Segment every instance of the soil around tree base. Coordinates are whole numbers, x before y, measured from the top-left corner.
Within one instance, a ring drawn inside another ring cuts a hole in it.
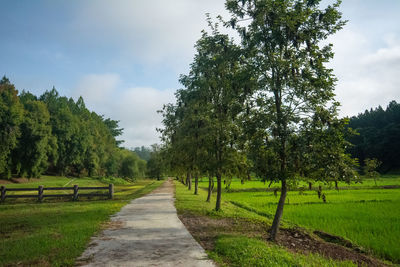
[[[215,243],[219,235],[224,234],[241,234],[250,237],[260,237],[267,242],[269,237],[269,226],[260,222],[256,222],[244,219],[234,218],[212,218],[205,216],[195,215],[188,213],[178,215],[181,220],[194,238],[200,243],[203,248],[209,251],[214,251]],[[317,253],[331,259],[343,261],[348,260],[352,261],[360,266],[389,266],[377,259],[363,253],[355,246],[349,248],[338,244],[327,242],[317,237],[313,237],[304,230],[300,228],[292,228],[290,229],[280,229],[277,239],[277,244],[286,247],[289,251],[306,254],[313,253]]]

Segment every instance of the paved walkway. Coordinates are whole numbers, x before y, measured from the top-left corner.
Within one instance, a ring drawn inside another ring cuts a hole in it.
[[[184,226],[177,216],[175,207],[173,194],[174,188],[172,181],[167,181],[162,186],[146,196],[133,200],[112,217],[110,227],[102,232],[98,237],[93,238],[90,244],[86,250],[78,260],[78,265],[91,266],[184,266],[193,266],[204,267],[215,266],[212,261],[208,260],[207,256],[203,249],[193,238]]]

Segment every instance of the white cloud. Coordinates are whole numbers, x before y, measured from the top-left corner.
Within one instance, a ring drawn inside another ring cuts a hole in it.
[[[73,97],[77,98],[81,96],[86,100],[87,100],[92,104],[102,104],[106,103],[109,98],[112,94],[117,88],[120,83],[120,79],[119,75],[115,74],[90,74],[82,77],[78,83],[73,93]]]
[[[125,55],[139,60],[146,64],[165,63],[181,68],[182,64],[187,64],[192,57],[194,51],[193,47],[195,42],[201,35],[201,30],[207,28],[205,13],[209,13],[214,17],[220,14],[226,14],[224,7],[224,0],[217,1],[213,0],[176,0],[172,1],[158,0],[139,1],[121,0],[112,2],[105,0],[92,1],[82,1],[74,22],[72,26],[75,33],[79,33],[79,39],[87,39],[94,44],[102,46],[109,44],[118,48]]]
[[[356,115],[365,110],[380,105],[384,107],[392,100],[400,100],[400,41],[392,35],[388,35],[387,38],[382,38],[385,42],[385,47],[376,48],[371,45],[372,41],[355,28],[350,28],[340,32],[330,40],[334,43],[335,57],[331,65],[338,79],[339,79],[336,92],[337,98],[342,104],[341,115],[348,116]]]
[[[74,90],[73,93],[75,97],[82,95],[88,108],[99,114],[105,115],[105,117],[120,121],[120,127],[124,128],[124,133],[120,138],[125,140],[124,147],[134,147],[143,145],[148,146],[159,141],[156,128],[161,126],[161,115],[156,112],[162,108],[164,104],[174,102],[174,90],[159,90],[149,87],[124,87],[118,74],[91,74],[83,77]]]

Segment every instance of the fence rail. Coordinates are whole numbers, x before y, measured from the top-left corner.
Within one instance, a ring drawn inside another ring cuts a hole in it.
[[[77,201],[80,196],[88,197],[95,196],[101,196],[108,197],[108,199],[112,199],[114,194],[114,185],[110,183],[108,187],[79,187],[77,184],[72,187],[45,187],[41,185],[36,188],[7,188],[4,186],[0,186],[1,194],[1,199],[0,197],[1,202],[4,202],[6,198],[37,198],[41,202],[44,197],[72,197],[72,200]],[[50,191],[53,190],[71,190],[74,192],[71,194],[44,194],[44,191]],[[108,193],[80,193],[79,190],[108,190]],[[29,191],[27,192],[33,191],[37,191],[37,194],[8,194],[6,193],[15,191],[13,192]]]

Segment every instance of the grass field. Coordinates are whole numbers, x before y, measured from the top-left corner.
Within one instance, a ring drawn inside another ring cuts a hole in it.
[[[349,261],[337,261],[325,258],[317,254],[309,254],[306,256],[300,253],[292,253],[281,247],[271,243],[267,243],[257,238],[250,238],[245,236],[221,234],[216,242],[214,251],[209,252],[209,256],[221,266],[318,266],[357,266]],[[198,196],[194,195],[192,191],[188,191],[186,187],[179,182],[175,182],[176,186],[176,200],[175,204],[179,213],[183,214],[187,213],[205,216],[209,216],[216,219],[230,218],[237,219],[241,218],[256,222],[261,222],[269,224],[272,222],[269,218],[239,207],[228,201],[222,201],[222,210],[218,212],[213,211],[215,203],[215,193],[210,203],[204,201],[207,195],[206,190],[200,190]]]
[[[111,182],[115,184],[115,197],[112,201],[99,198],[94,200],[82,199],[76,202],[65,199],[45,199],[43,203],[38,203],[33,199],[22,199],[15,202],[11,199],[6,199],[6,202],[0,205],[0,266],[16,265],[33,266],[73,266],[76,258],[82,253],[92,236],[109,220],[109,216],[117,212],[130,200],[144,195],[159,186],[162,182],[144,180],[133,183],[127,183],[119,179],[109,180],[105,179],[101,180],[86,178],[72,179],[61,177],[44,177],[39,180],[33,180],[29,183],[17,184],[6,184],[7,187],[36,187],[40,185],[57,187],[76,184],[80,186],[103,186]]]
[[[345,182],[338,182],[339,189],[363,188],[363,189],[380,187],[383,186],[400,186],[400,175],[383,175],[378,178],[375,186],[375,181],[372,179],[362,179],[361,182],[348,184]],[[245,181],[244,184],[241,184],[240,180],[234,179],[231,183],[229,189],[233,190],[242,190],[244,191],[248,189],[261,189],[276,188],[280,188],[280,183],[272,183],[269,187],[269,182],[265,183],[259,180],[254,179],[250,181]],[[334,189],[334,183],[329,184],[322,182],[312,182],[313,189],[317,189],[319,185],[324,189]],[[302,188],[308,189],[308,183],[304,181],[300,181],[297,186]],[[201,178],[200,183],[203,187],[208,185],[208,178]],[[226,187],[226,183],[222,186]]]
[[[289,205],[287,202],[284,209],[284,219],[288,221],[313,230],[321,230],[336,235],[341,236],[368,250],[379,257],[389,259],[400,263],[400,245],[399,241],[395,236],[400,237],[400,190],[382,189],[384,190],[356,190],[330,191],[326,192],[327,198],[327,203],[323,203],[318,198],[315,192],[308,194],[301,195],[297,192],[288,192]],[[272,217],[275,211],[278,198],[269,192],[261,193],[242,192],[240,193],[228,193],[224,195],[224,201],[232,201],[250,207],[260,214],[266,214]]]
[[[345,238],[377,257],[400,264],[400,188],[384,189],[380,186],[400,185],[400,176],[393,176],[380,177],[376,187],[374,180],[364,179],[363,183],[351,184],[339,184],[339,188],[346,188],[338,191],[328,185],[323,184],[323,192],[326,196],[327,204],[318,198],[317,192],[305,190],[302,195],[297,191],[289,191],[283,217],[285,226],[298,225],[310,230],[319,230]],[[247,181],[243,184],[238,180],[233,180],[230,186],[230,190],[225,190],[222,197],[223,201],[223,211],[219,214],[211,211],[215,204],[196,204],[200,207],[190,207],[195,205],[196,199],[191,202],[186,200],[183,204],[176,203],[180,208],[201,214],[224,217],[250,217],[258,220],[260,215],[268,224],[273,217],[279,197],[272,192],[263,192],[259,189],[265,189],[269,186],[260,181]],[[208,186],[207,178],[200,182],[200,187],[204,189]],[[205,198],[207,190],[199,190],[205,195],[199,198]],[[177,190],[177,198],[180,199],[179,194],[180,190]],[[315,183],[314,188],[318,187],[319,183]],[[306,187],[306,183],[299,185]],[[270,186],[276,187],[277,183]],[[241,210],[233,210],[241,208]]]

